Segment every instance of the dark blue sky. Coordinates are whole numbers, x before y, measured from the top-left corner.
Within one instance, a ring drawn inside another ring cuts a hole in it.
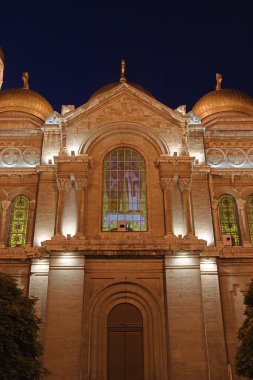
[[[126,61],[126,76],[129,81],[137,83],[151,92],[156,98],[170,107],[175,108],[179,105],[186,104],[188,111],[201,96],[215,88],[215,74],[220,71],[223,75],[223,87],[240,89],[253,97],[253,25],[249,1],[225,2],[221,0],[219,5],[213,2],[153,1],[152,5],[138,0],[121,2],[75,1],[51,1],[11,0],[0,3],[0,43],[5,53],[5,75],[3,89],[22,86],[21,76],[23,71],[28,71],[30,75],[30,87],[45,96],[58,112],[62,104],[74,104],[78,106],[86,102],[93,92],[104,85],[118,80],[120,73],[120,62],[123,57]]]

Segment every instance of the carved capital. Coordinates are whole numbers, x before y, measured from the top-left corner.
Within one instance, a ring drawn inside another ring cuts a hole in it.
[[[178,185],[181,192],[185,190],[189,190],[190,192],[191,186],[191,179],[189,178],[180,178],[178,182]]]
[[[30,201],[29,202],[29,206],[30,210],[35,210],[36,201],[34,200]]]
[[[70,187],[70,179],[68,178],[57,178],[57,186],[59,191],[63,191],[62,190],[68,191]]]
[[[243,211],[245,210],[245,206],[246,202],[244,199],[238,199],[236,200],[239,211]]]
[[[2,206],[3,211],[7,211],[11,203],[9,200],[2,200],[1,204]]]
[[[87,188],[88,183],[88,179],[86,178],[76,178],[75,183],[76,190],[82,190]]]
[[[160,185],[163,191],[166,191],[164,190],[169,189],[173,182],[174,181],[172,177],[168,177],[170,178],[161,178],[160,183]]]

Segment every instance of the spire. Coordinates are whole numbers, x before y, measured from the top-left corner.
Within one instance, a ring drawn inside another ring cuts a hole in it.
[[[221,90],[222,75],[223,74],[217,73],[216,74],[216,90]]]
[[[4,54],[2,49],[0,46],[0,91],[3,83],[4,64]]]
[[[29,76],[28,72],[24,72],[22,76],[23,84],[23,89],[29,89],[29,85],[28,80],[29,80]]]
[[[126,82],[125,73],[125,60],[121,60],[121,72],[120,83],[122,83]]]

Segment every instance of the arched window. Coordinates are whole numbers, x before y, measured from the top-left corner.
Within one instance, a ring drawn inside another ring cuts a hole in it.
[[[13,200],[11,204],[10,215],[10,221],[8,239],[8,247],[21,247],[25,246],[26,242],[27,230],[29,210],[29,199],[23,195],[19,195]]]
[[[253,244],[253,195],[249,195],[246,199],[246,210],[248,219],[249,227],[251,241]]]
[[[103,210],[102,231],[147,231],[146,197],[146,188],[145,163],[143,158],[137,151],[127,148],[119,148],[110,152],[106,157],[103,164]]]
[[[219,214],[221,233],[223,234],[227,234],[231,235],[232,245],[236,246],[241,245],[239,226],[235,199],[230,195],[226,194],[223,194],[219,199]]]

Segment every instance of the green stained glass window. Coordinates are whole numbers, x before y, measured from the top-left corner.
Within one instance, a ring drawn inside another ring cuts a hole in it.
[[[246,207],[247,215],[248,219],[249,227],[251,241],[253,244],[253,195],[249,195],[246,199]]]
[[[239,226],[237,213],[237,209],[235,200],[231,195],[225,194],[219,198],[219,214],[221,233],[223,234],[227,234],[231,235],[232,245],[236,246],[241,245]]]
[[[102,231],[147,231],[146,195],[146,186],[145,163],[143,157],[136,151],[129,148],[119,148],[110,152],[105,159],[103,165],[103,200]]]
[[[25,246],[26,242],[27,229],[29,210],[29,200],[26,196],[20,195],[13,200],[11,204],[10,217],[10,221],[8,241],[8,247],[21,247]]]

